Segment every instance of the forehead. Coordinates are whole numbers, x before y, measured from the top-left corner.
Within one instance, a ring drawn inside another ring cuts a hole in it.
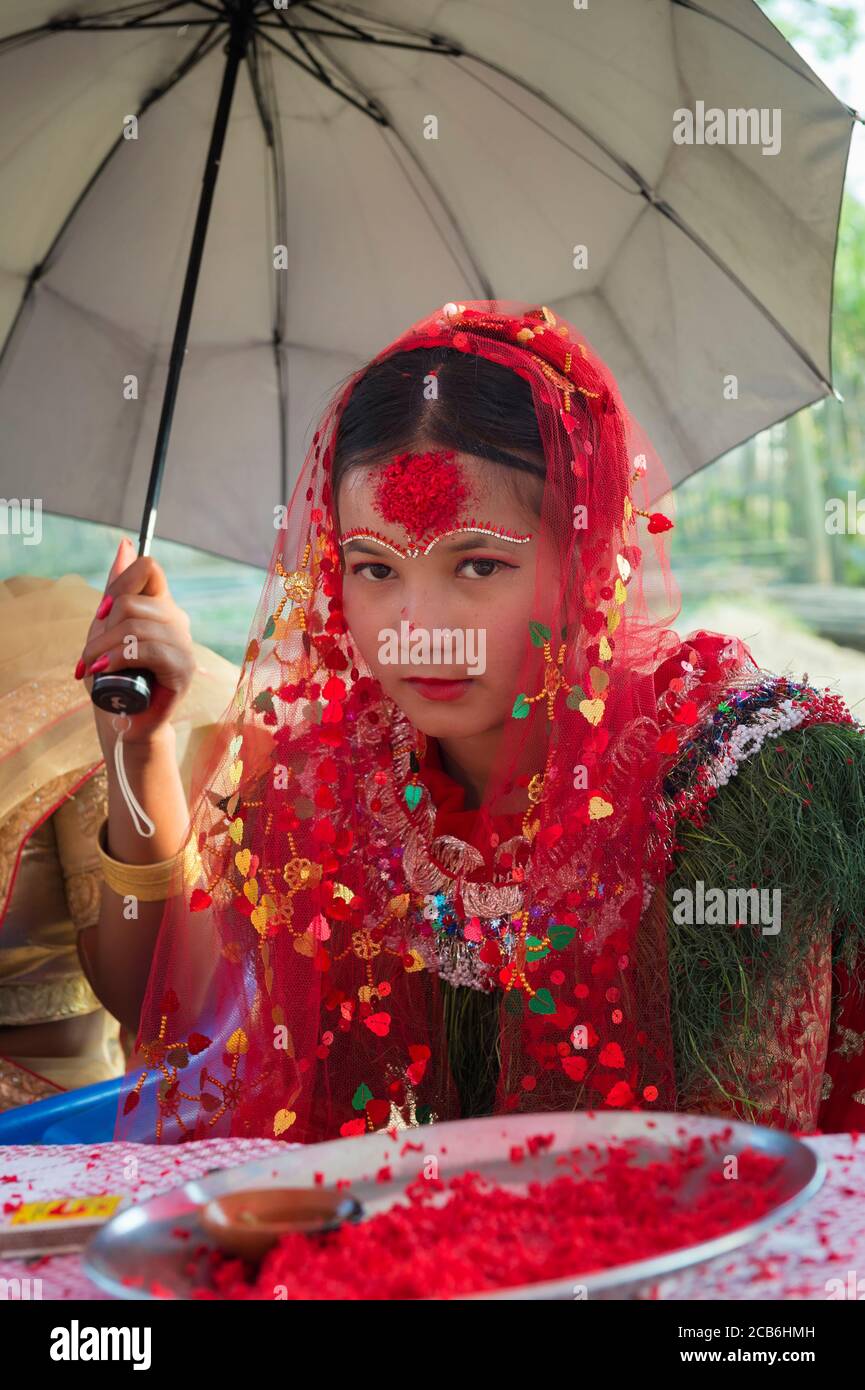
[[[454,525],[464,525],[470,520],[526,530],[526,523],[533,515],[521,488],[513,486],[520,476],[509,469],[473,455],[454,452],[445,458],[440,450],[438,459],[429,460],[428,454],[399,455],[349,470],[340,483],[337,501],[340,534],[364,525],[401,540],[412,534],[426,534]],[[403,463],[395,468],[394,460],[402,458]]]

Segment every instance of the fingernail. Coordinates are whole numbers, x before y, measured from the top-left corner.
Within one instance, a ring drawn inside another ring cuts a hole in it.
[[[82,657],[80,658],[76,665],[74,673],[74,678],[78,680],[82,679],[86,670],[86,664]]]
[[[91,664],[86,673],[90,675],[97,673],[106,669],[110,663],[110,655],[104,654]]]
[[[100,620],[105,618],[111,610],[114,601],[112,595],[104,595],[96,612],[96,618]]]

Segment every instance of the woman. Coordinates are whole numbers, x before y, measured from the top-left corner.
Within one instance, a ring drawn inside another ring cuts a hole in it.
[[[100,904],[101,876],[95,836],[107,810],[107,777],[90,703],[71,669],[102,596],[76,574],[54,580],[22,574],[0,582],[0,977],[0,1110],[117,1076],[126,1068],[117,1021],[91,989],[89,956]],[[185,770],[203,734],[202,724],[222,714],[237,677],[233,666],[199,646],[193,652],[191,691],[180,714],[180,752]]]
[[[498,301],[448,305],[420,322],[343,385],[324,416],[277,537],[233,705],[201,775],[189,829],[163,748],[137,734],[138,768],[159,802],[165,860],[148,868],[115,796],[110,797],[100,941],[125,989],[98,978],[96,986],[131,1025],[145,999],[117,1135],[170,1140],[226,1132],[310,1141],[468,1114],[587,1107],[710,1110],[794,1128],[814,1127],[830,1109],[839,1129],[863,1113],[863,1062],[853,1042],[863,1003],[851,977],[863,933],[862,736],[839,699],[760,673],[740,641],[699,633],[682,643],[667,626],[677,610],[663,547],[669,520],[649,506],[667,487],[651,444],[625,408],[612,375],[574,328],[545,307]],[[176,689],[186,637],[164,614],[165,576],[141,559],[108,584],[123,621],[93,634],[83,659],[118,669],[121,631],[147,628],[147,664]],[[130,872],[153,881],[146,944],[155,961],[126,961],[115,907]]]

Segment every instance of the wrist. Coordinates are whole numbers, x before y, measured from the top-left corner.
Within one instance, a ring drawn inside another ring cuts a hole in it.
[[[136,739],[134,727],[123,734],[127,762],[131,765],[147,762],[155,755],[170,753],[173,757],[176,747],[176,732],[173,725],[167,722]]]
[[[140,764],[149,761],[153,756],[167,753],[174,754],[177,740],[175,727],[168,721],[137,734],[133,716],[131,725],[127,728],[122,726],[125,760],[131,764]],[[97,714],[98,733],[101,745],[106,758],[112,756],[118,734],[113,721],[118,716]]]

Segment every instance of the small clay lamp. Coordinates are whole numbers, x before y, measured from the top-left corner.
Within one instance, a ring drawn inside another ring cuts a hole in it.
[[[202,1207],[199,1218],[202,1229],[225,1252],[253,1261],[259,1260],[285,1235],[296,1233],[312,1234],[337,1229],[345,1220],[357,1220],[362,1214],[362,1208],[355,1198],[324,1188],[267,1188],[235,1192],[212,1200]]]

